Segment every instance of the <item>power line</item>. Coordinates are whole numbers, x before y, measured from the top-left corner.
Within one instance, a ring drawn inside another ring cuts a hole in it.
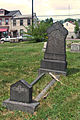
[[[80,16],[80,14],[72,14],[68,15],[40,15],[36,17],[56,17],[59,16],[57,17],[62,16]]]

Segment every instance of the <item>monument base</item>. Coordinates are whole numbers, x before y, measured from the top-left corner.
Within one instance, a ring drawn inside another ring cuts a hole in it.
[[[43,73],[47,73],[51,72],[57,74],[61,74],[66,76],[67,74],[67,72],[63,71],[53,70],[40,68],[39,69],[38,73],[39,75]]]
[[[12,110],[17,110],[25,112],[28,112],[33,114],[36,108],[39,104],[39,103],[40,102],[32,101],[32,103],[21,103],[23,102],[10,101],[10,99],[6,99],[8,100],[3,101],[3,106],[7,107],[7,109]]]
[[[67,63],[66,61],[52,60],[49,60],[45,59],[41,61],[41,66],[39,70],[39,75],[42,73],[50,72],[54,72],[54,73],[66,75],[66,71]]]

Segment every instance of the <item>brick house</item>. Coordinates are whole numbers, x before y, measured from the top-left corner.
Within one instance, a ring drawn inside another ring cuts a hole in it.
[[[0,9],[0,38],[3,37],[7,36],[5,35],[10,35],[12,37],[20,36],[22,33],[22,31],[26,31],[27,33],[27,31],[24,26],[27,26],[32,24],[32,15],[22,15],[20,11],[19,10],[9,11],[4,9]],[[36,14],[34,14],[34,21],[36,24],[37,19]]]

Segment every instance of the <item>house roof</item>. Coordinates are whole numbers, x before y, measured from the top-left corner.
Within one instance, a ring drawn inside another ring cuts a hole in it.
[[[32,14],[28,14],[26,15],[19,15],[14,17],[14,19],[21,19],[32,18]],[[35,12],[33,15],[33,17],[37,17]]]
[[[64,24],[68,23],[74,25],[76,24],[73,22],[67,22],[69,21],[62,23]]]
[[[32,15],[28,14],[30,15],[22,15],[16,16],[13,18],[17,19],[26,18],[32,18]]]
[[[18,12],[20,12],[20,14],[22,13],[18,10],[13,10],[15,11],[9,11],[9,13],[5,15],[8,16],[13,16]]]

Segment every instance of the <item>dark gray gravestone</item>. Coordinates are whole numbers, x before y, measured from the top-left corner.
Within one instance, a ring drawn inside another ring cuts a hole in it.
[[[40,103],[33,100],[32,99],[32,85],[29,85],[25,80],[21,80],[17,82],[16,83],[11,85],[10,88],[10,99],[8,99],[4,101],[3,102],[3,106],[7,107],[9,110],[19,110],[31,113],[34,113],[34,111],[39,104]]]
[[[44,58],[41,62],[41,66],[39,70],[39,74],[43,73],[44,72],[51,72],[60,73],[66,75],[67,62],[66,61],[66,42],[65,40],[67,36],[68,32],[63,26],[61,23],[57,22],[55,23],[50,27],[49,27],[47,31],[48,35],[48,40],[46,50],[44,56]]]
[[[12,101],[16,101],[26,103],[31,103],[32,101],[32,86],[28,84],[25,80],[21,80],[17,82],[16,83],[11,85],[10,90],[10,100]]]

